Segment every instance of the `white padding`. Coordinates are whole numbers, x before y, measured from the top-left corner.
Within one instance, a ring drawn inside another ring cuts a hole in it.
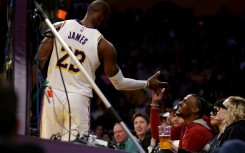
[[[120,69],[119,71],[115,76],[111,77],[109,77],[109,79],[114,86],[117,90],[130,90],[145,89],[147,85],[147,81],[131,79],[132,78],[124,78],[123,74],[122,73]]]

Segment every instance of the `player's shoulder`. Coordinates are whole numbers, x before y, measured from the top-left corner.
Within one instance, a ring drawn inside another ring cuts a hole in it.
[[[110,41],[103,37],[102,36],[99,42],[99,46],[105,48],[103,47],[108,48],[114,48],[114,46]]]
[[[53,24],[53,26],[57,29],[61,28],[62,27],[68,23],[72,23],[71,24],[74,22],[79,22],[75,19],[70,19],[68,20],[58,21]]]

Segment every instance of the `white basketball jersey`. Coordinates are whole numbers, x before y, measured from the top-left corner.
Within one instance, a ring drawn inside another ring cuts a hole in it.
[[[64,40],[88,74],[94,81],[95,79],[95,72],[100,64],[97,48],[98,48],[98,43],[103,36],[97,29],[85,27],[79,20],[66,20],[58,32]],[[87,96],[92,97],[92,87],[80,71],[79,69],[73,61],[57,39],[55,39],[57,45],[54,44],[53,50],[48,68],[47,79],[52,88],[60,90],[65,91],[64,84],[63,86],[62,75],[66,88],[67,92],[71,92]]]

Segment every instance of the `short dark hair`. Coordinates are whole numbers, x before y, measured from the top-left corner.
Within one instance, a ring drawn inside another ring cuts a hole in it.
[[[89,5],[87,10],[89,11],[87,12],[94,11],[98,11],[102,12],[104,16],[109,18],[111,13],[111,8],[109,4],[103,0],[96,0]]]
[[[100,23],[101,25],[99,26],[105,26],[107,25],[111,15],[111,8],[109,4],[103,0],[95,0],[95,1],[91,3],[88,7],[87,12],[88,15],[93,13],[94,12],[101,12],[102,16],[101,17],[101,23]]]
[[[7,137],[14,132],[16,132],[17,128],[16,116],[17,114],[17,97],[13,87],[9,81],[5,80],[4,80],[0,78],[0,98],[1,96],[0,105],[0,136]]]
[[[146,113],[136,112],[133,116],[133,121],[134,121],[136,117],[141,117],[145,119],[148,124],[150,123],[150,119],[148,115]]]

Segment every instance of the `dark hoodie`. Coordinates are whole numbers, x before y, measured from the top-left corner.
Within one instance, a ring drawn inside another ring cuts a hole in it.
[[[223,145],[223,143],[229,140],[236,139],[242,140],[245,141],[245,136],[244,138],[245,132],[245,120],[240,120],[236,121],[230,125],[225,129],[224,133],[222,133],[218,139],[216,139],[217,137],[213,139],[214,141],[209,142],[210,144],[210,148],[207,152],[204,147],[204,149],[203,153],[217,153],[219,152],[219,148]]]
[[[235,139],[239,139],[245,141],[245,120],[239,120],[234,122],[226,128],[221,139],[220,146],[226,141],[228,140]]]

